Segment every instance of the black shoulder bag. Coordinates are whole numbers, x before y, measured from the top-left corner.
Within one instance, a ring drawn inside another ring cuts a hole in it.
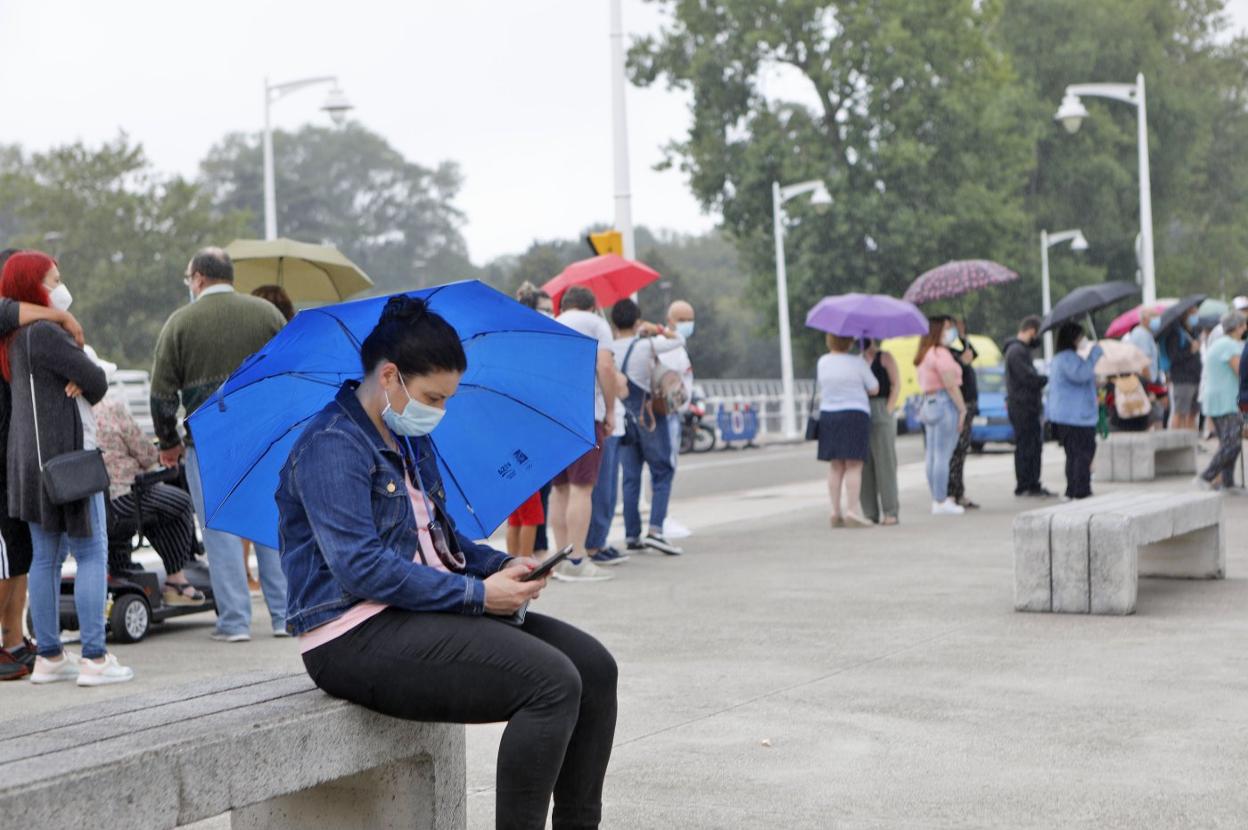
[[[817,407],[818,401],[818,380],[816,375],[814,388],[811,399],[806,427],[805,438],[806,441],[814,441],[819,439],[819,433],[820,411]]]
[[[29,326],[26,333],[32,406],[36,436],[36,446],[43,486],[48,499],[54,504],[60,506],[80,501],[106,490],[109,485],[108,473],[100,450],[76,450],[56,456],[45,464],[42,457],[36,394],[34,382],[34,354]]]

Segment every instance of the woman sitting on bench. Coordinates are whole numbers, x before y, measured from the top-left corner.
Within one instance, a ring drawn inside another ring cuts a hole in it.
[[[103,454],[110,480],[109,507],[122,522],[132,521],[141,512],[143,533],[162,560],[167,575],[163,586],[163,600],[170,605],[203,605],[206,600],[204,594],[191,585],[181,571],[193,558],[195,547],[193,506],[188,492],[168,484],[157,483],[143,490],[140,503],[130,488],[137,475],[154,467],[158,460],[158,452],[154,444],[145,437],[122,399],[111,391],[94,409],[97,425],[97,442]],[[117,366],[99,360],[109,378]]]
[[[459,723],[507,722],[497,761],[496,816],[497,827],[543,829],[552,795],[554,828],[597,828],[601,819],[603,781],[611,752],[616,718],[616,665],[608,651],[591,636],[557,619],[523,611],[547,581],[524,579],[539,564],[532,558],[514,559],[457,533],[445,507],[445,494],[430,438],[468,365],[457,331],[419,300],[400,296],[389,300],[376,327],[361,345],[363,381],[347,381],[328,405],[308,423],[282,470],[276,499],[280,515],[281,563],[289,584],[287,627],[299,636],[304,665],[316,685],[328,693],[398,718]]]

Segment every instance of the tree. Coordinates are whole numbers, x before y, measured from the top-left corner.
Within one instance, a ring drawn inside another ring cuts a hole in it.
[[[475,276],[460,229],[465,217],[452,203],[462,183],[455,163],[446,161],[431,169],[407,160],[381,137],[353,121],[341,129],[307,126],[295,133],[275,131],[274,146],[279,233],[302,241],[331,243],[359,265],[383,291],[409,290],[453,278]],[[210,191],[218,210],[249,211],[248,235],[263,237],[262,154],[258,135],[234,132],[215,145],[201,164],[201,182]]]
[[[1032,95],[1031,121],[1048,124],[1036,145],[1037,162],[1027,189],[1027,206],[1038,228],[1083,227],[1091,245],[1084,258],[1114,279],[1134,280],[1137,267],[1135,248],[1139,212],[1136,111],[1131,106],[1094,99],[1084,101],[1091,114],[1078,134],[1069,135],[1051,120],[1067,84],[1097,81],[1133,81],[1138,71],[1146,76],[1158,294],[1180,295],[1199,290],[1215,294],[1237,293],[1248,263],[1248,248],[1242,229],[1248,221],[1248,155],[1248,39],[1228,37],[1224,0],[1013,0],[1005,6],[997,36]],[[1063,281],[1055,270],[1056,286],[1075,287],[1081,275]]]
[[[224,244],[242,231],[244,216],[214,211],[207,194],[185,179],[154,174],[141,146],[122,136],[97,148],[78,143],[28,155],[16,147],[0,147],[0,238],[7,245],[45,250],[56,257],[65,282],[75,297],[73,312],[82,321],[89,341],[102,355],[125,366],[148,369],[158,333],[166,318],[187,296],[182,280],[186,264],[199,246]]]
[[[1034,132],[1018,116],[1025,103],[1007,60],[988,37],[998,13],[997,3],[966,0],[852,0],[835,4],[813,0],[728,0],[713,4],[653,0],[670,11],[670,22],[657,36],[641,38],[629,52],[633,82],[645,86],[660,82],[693,92],[692,122],[684,139],[670,146],[668,160],[688,173],[693,191],[705,209],[722,211],[726,231],[738,245],[757,297],[774,311],[771,181],[786,183],[816,178],[825,180],[835,203],[821,214],[799,201],[785,208],[793,223],[786,235],[792,317],[797,320],[821,295],[861,290],[898,294],[921,272],[950,258],[987,257],[1009,263],[1021,260],[1030,225],[1022,200],[1033,162]],[[779,68],[800,79],[813,93],[814,104],[768,98],[762,79]],[[813,337],[804,340],[807,359],[820,348]],[[971,305],[1005,301],[986,295],[970,299]]]

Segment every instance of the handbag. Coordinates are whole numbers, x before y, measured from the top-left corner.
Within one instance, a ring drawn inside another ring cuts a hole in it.
[[[806,424],[805,441],[814,441],[819,439],[819,411],[816,407],[818,395],[818,380],[816,378],[808,412],[808,419]]]
[[[45,464],[42,457],[37,404],[34,382],[34,353],[31,343],[30,330],[28,326],[26,334],[28,357],[30,365],[29,377],[33,417],[36,435],[36,448],[44,491],[51,503],[60,506],[80,501],[106,490],[109,485],[109,476],[100,450],[76,450],[53,457]]]

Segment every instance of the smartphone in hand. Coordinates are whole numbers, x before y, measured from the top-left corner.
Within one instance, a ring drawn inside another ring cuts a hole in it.
[[[543,562],[540,566],[527,574],[521,581],[530,581],[539,580],[545,577],[561,562],[570,557],[574,549],[574,545],[568,545],[556,554]]]

